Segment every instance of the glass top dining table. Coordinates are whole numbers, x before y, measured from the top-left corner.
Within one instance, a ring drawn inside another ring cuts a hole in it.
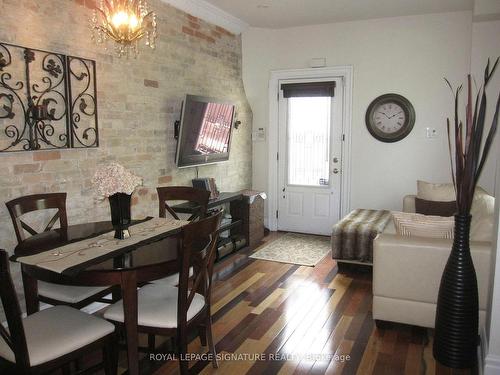
[[[114,239],[113,227],[109,221],[87,223],[68,226],[67,230],[57,229],[34,235],[16,247],[11,260],[21,263],[22,274],[28,315],[37,312],[39,308],[37,281],[43,281],[66,285],[89,286],[120,286],[120,292],[124,307],[124,327],[127,339],[128,363],[128,374],[139,375],[138,335],[137,328],[137,286],[177,273],[180,269],[178,239],[183,227],[189,223],[172,219],[147,218],[143,220],[134,221],[130,227],[131,238],[124,240]],[[49,267],[39,259],[54,259],[60,263],[59,258],[71,254],[71,265],[63,269]],[[161,227],[153,225],[155,232],[148,235],[139,234],[139,228],[159,222],[163,224],[164,219],[166,224]],[[107,252],[102,249],[103,243],[109,245],[111,250]],[[91,251],[99,252],[98,256]]]

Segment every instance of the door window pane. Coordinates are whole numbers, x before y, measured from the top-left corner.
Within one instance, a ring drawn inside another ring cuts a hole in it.
[[[329,185],[330,124],[331,118],[331,97],[293,97],[288,99],[288,132],[287,136],[288,148],[288,169],[287,173],[289,185],[297,185],[320,186]]]

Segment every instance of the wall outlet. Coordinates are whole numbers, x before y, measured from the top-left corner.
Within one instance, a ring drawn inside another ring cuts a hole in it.
[[[434,128],[427,127],[426,130],[426,138],[433,139],[433,138],[437,138],[437,130]]]

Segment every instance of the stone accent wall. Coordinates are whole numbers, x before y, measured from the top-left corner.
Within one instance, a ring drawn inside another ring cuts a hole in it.
[[[96,201],[90,180],[97,165],[111,161],[117,161],[144,178],[144,186],[138,189],[133,197],[133,216],[158,215],[156,187],[164,185],[188,185],[196,173],[194,168],[177,169],[174,164],[176,142],[173,137],[173,124],[180,116],[181,103],[186,93],[229,99],[237,104],[237,117],[243,125],[233,132],[230,162],[198,168],[200,177],[215,177],[220,189],[228,191],[251,187],[251,113],[244,91],[241,76],[241,39],[225,30],[185,13],[158,0],[149,0],[158,17],[159,37],[155,52],[142,45],[137,59],[117,58],[111,47],[107,50],[91,43],[88,22],[94,2],[90,0],[0,0],[2,19],[0,23],[0,41],[92,59],[97,61],[97,77],[100,147],[96,149],[80,149],[0,154],[0,247],[11,251],[15,245],[15,236],[4,202],[21,195],[64,191],[68,193],[68,214],[70,224],[109,219],[109,206],[107,201]]]

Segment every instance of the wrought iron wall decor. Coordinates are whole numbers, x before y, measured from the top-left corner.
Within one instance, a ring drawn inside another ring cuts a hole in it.
[[[98,147],[98,127],[95,61],[6,43],[0,43],[0,152],[72,148]]]

